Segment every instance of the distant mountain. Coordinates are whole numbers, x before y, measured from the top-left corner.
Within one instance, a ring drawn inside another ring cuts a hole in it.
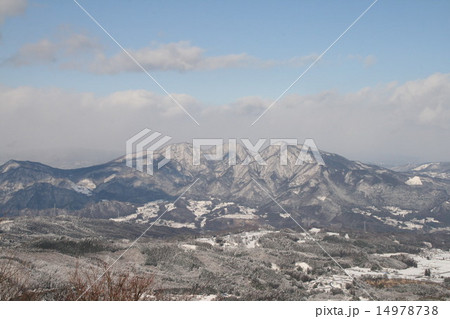
[[[413,173],[436,178],[446,179],[450,179],[450,162],[437,162],[435,163],[426,163],[418,165],[416,164],[411,164],[403,166],[393,168],[393,170],[400,172],[404,172]]]
[[[108,218],[117,222],[146,223],[157,221],[155,226],[199,230],[213,230],[269,224],[276,227],[297,226],[289,215],[298,222],[306,226],[324,225],[337,228],[358,228],[367,227],[373,230],[408,230],[431,231],[450,227],[450,183],[445,166],[416,167],[405,172],[397,172],[376,166],[348,160],[336,154],[321,152],[326,166],[319,165],[311,158],[302,165],[294,165],[300,151],[301,146],[290,146],[288,154],[288,165],[279,165],[279,146],[269,146],[260,153],[267,165],[262,166],[253,161],[246,165],[242,164],[249,154],[247,149],[237,145],[237,165],[228,166],[228,149],[224,147],[225,156],[223,161],[206,161],[203,157],[200,165],[193,165],[192,156],[193,152],[191,144],[184,143],[170,145],[172,157],[168,164],[154,172],[153,176],[140,172],[125,165],[125,157],[104,164],[85,168],[67,170],[57,169],[38,163],[31,162],[9,161],[0,167],[0,216],[71,215],[95,218]],[[197,182],[175,204],[171,203],[198,178]],[[155,166],[166,152],[163,148],[154,157]],[[284,208],[286,213],[272,200],[265,190]]]

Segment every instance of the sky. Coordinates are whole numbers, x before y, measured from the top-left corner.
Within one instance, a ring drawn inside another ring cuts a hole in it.
[[[34,160],[61,167],[69,167],[99,163],[124,154],[126,140],[146,127],[172,137],[174,142],[190,141],[194,138],[249,138],[256,142],[260,138],[297,138],[300,142],[311,137],[320,149],[365,162],[393,164],[450,160],[450,20],[450,1],[424,1],[329,1],[145,1],[67,0],[53,1],[0,0],[0,163],[11,159]],[[370,9],[339,39],[340,35],[371,5]]]

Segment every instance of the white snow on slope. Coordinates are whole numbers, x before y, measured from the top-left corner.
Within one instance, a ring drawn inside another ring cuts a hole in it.
[[[116,174],[113,174],[104,179],[104,183],[106,183],[110,181],[116,177]]]
[[[212,204],[212,202],[210,201],[201,201],[189,200],[188,203],[187,208],[194,213],[194,214],[197,218],[210,212],[210,208],[209,208]]]
[[[391,214],[397,216],[401,216],[403,217],[407,215],[408,214],[412,213],[412,210],[405,210],[398,207],[392,206],[387,206],[383,208],[385,208],[390,211]]]
[[[196,245],[188,244],[183,244],[180,246],[183,250],[187,251],[192,250],[196,250],[197,248],[197,246]]]
[[[326,235],[331,236],[340,237],[340,234],[335,232],[327,232]]]
[[[225,215],[220,216],[217,218],[234,219],[244,219],[248,220],[250,219],[254,219],[259,218],[255,215],[251,214],[252,215],[246,214],[227,214]]]
[[[253,249],[259,247],[258,240],[263,236],[270,233],[274,233],[276,231],[262,230],[257,231],[243,232],[244,233],[228,235],[221,237],[223,241],[223,247],[234,249],[240,247],[244,247]],[[219,245],[214,238],[208,237],[198,238],[197,237],[196,241],[201,242],[208,243],[214,246]]]
[[[158,201],[154,201],[147,203],[143,206],[137,208],[136,213],[128,215],[128,216],[116,218],[111,218],[112,221],[119,222],[131,221],[135,220],[138,223],[144,223],[148,222],[149,219],[154,218],[158,216],[159,208],[159,204],[163,202],[159,200]]]
[[[12,162],[10,163],[6,166],[3,169],[2,173],[5,173],[12,169],[18,168],[21,165],[15,162]]]
[[[212,201],[204,201],[188,200],[187,209],[191,211],[196,216],[195,220],[200,222],[200,226],[201,228],[205,227],[207,220],[206,215],[207,215],[219,209],[225,209],[216,218],[239,219],[243,219],[247,220],[259,218],[255,213],[256,209],[236,204],[232,202],[220,203],[216,206],[213,205]],[[147,203],[143,206],[137,208],[135,213],[124,217],[111,218],[112,221],[121,222],[134,221],[137,223],[146,223],[155,218],[164,211],[169,212],[177,208],[173,203],[168,203],[161,200],[158,200]],[[169,221],[159,221],[155,224],[175,228],[180,228],[184,227],[191,228],[195,228],[195,223],[189,223],[185,224]],[[233,206],[233,213],[228,214],[228,206]],[[237,205],[238,210],[235,209]]]
[[[274,231],[262,230],[260,231],[248,232],[244,232],[244,233],[237,235],[239,236],[241,240],[243,245],[244,245],[248,248],[255,248],[259,246],[258,242],[259,240],[262,236],[272,232]]]
[[[403,253],[417,262],[417,267],[412,267],[404,269],[397,269],[385,268],[379,272],[372,271],[368,268],[364,268],[354,267],[347,269],[348,273],[354,276],[367,274],[376,275],[381,275],[386,274],[390,278],[403,278],[417,280],[429,280],[437,282],[442,282],[444,277],[448,277],[450,269],[450,252],[439,249],[424,249],[419,255]],[[430,278],[424,275],[426,269],[431,269],[431,274]],[[389,257],[396,254],[373,254],[382,257]]]
[[[71,183],[71,188],[75,191],[82,194],[89,196],[93,195],[92,194],[92,192],[96,187],[95,183],[88,179],[84,179],[80,181],[77,184]]]
[[[302,271],[304,272],[312,270],[312,267],[308,264],[304,262],[295,262],[295,267],[301,267]]]
[[[222,202],[220,203],[213,208],[212,211],[219,210],[223,208],[225,208],[229,206],[234,205],[234,203],[232,202]]]
[[[216,243],[213,238],[197,238],[196,241],[204,243],[207,243],[213,246],[217,244]]]
[[[12,226],[13,226],[14,222],[13,220],[0,220],[0,230],[3,231],[10,231]]]
[[[406,181],[405,184],[409,185],[410,186],[418,186],[423,185],[421,180],[420,177],[416,176],[415,176],[411,178]]]
[[[312,228],[308,231],[311,233],[316,234],[320,232],[322,230],[318,228]]]
[[[238,205],[238,206],[240,210],[243,214],[248,214],[250,215],[256,212],[256,209],[244,206]]]
[[[418,222],[418,220],[407,221],[403,221],[395,219],[388,217],[382,217],[374,215],[371,216],[387,225],[393,226],[402,229],[414,230],[415,229],[422,229],[423,227],[423,223]]]
[[[161,201],[157,200],[159,201],[155,201],[147,203],[144,206],[140,207],[137,208],[137,214],[141,214],[145,219],[148,219],[152,218],[157,217],[160,208],[159,206],[161,202]]]
[[[194,223],[180,223],[168,220],[164,220],[160,219],[154,224],[157,226],[164,226],[172,228],[178,228],[176,229],[183,228],[187,228],[194,229],[196,228]]]
[[[172,203],[168,203],[170,204],[165,204],[165,211],[168,212],[172,211],[172,210],[176,209],[176,206]]]
[[[280,267],[276,264],[275,263],[271,263],[271,269],[277,271],[277,272],[280,271]]]
[[[412,170],[416,171],[420,171],[426,169],[433,164],[431,163],[427,163],[429,164],[424,164],[417,167]]]
[[[222,215],[217,218],[224,218],[243,219],[256,219],[259,217],[253,213],[257,212],[256,211],[256,209],[255,209],[240,205],[238,205],[238,206],[240,213],[235,213]]]
[[[432,217],[427,217],[423,219],[419,219],[415,218],[411,220],[412,222],[421,224],[430,223],[440,223],[439,221]]]

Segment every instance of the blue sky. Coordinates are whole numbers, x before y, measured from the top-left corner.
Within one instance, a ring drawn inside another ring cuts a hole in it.
[[[263,60],[285,61],[293,58],[319,54],[363,11],[370,5],[370,1],[217,1],[79,1],[125,48],[137,50],[145,47],[185,41],[204,50],[205,57],[244,53]],[[433,1],[433,6],[427,1],[385,1],[381,0],[335,45],[315,68],[290,92],[304,94],[333,89],[345,92],[357,90],[363,87],[394,81],[403,82],[423,77],[436,72],[449,72],[450,30],[448,26],[450,7],[449,1]],[[217,104],[230,102],[242,96],[253,95],[275,98],[307,67],[307,63],[296,66],[246,67],[186,72],[149,70],[169,91],[190,94],[208,103]],[[1,60],[9,58],[24,44],[81,33],[98,41],[109,55],[117,54],[120,49],[71,1],[30,1],[25,14],[7,20],[2,28]],[[16,67],[3,66],[0,71],[6,85],[56,86],[82,91],[88,90],[104,94],[123,89],[159,89],[141,72],[136,72],[111,75],[95,75],[75,70],[62,70],[51,64]],[[374,65],[367,66],[360,60],[368,56],[374,56]]]
[[[123,1],[79,0],[80,4],[124,47],[171,93],[186,96],[186,108],[200,117],[206,116],[208,109],[227,110],[248,116],[250,121],[258,112],[248,114],[248,107],[265,107],[290,85],[373,1]],[[71,0],[58,1],[6,0],[0,6],[0,86],[6,91],[25,87],[43,93],[43,105],[51,97],[50,90],[61,90],[72,98],[86,101],[86,96],[93,96],[104,103],[117,92],[142,90],[163,97],[161,89],[129,60],[109,37]],[[392,90],[389,85],[401,86],[411,81],[422,81],[436,74],[450,73],[450,1],[395,1],[379,0],[367,13],[287,94],[301,99],[310,96],[315,102],[328,91],[346,98],[364,90]],[[426,109],[426,105],[417,106],[418,124],[428,138],[445,135],[435,122],[425,129],[424,122],[440,117],[437,112],[448,112],[447,95],[437,97],[437,104]],[[385,138],[384,142],[393,143],[390,151],[381,156],[370,153],[358,153],[358,147],[345,149],[323,136],[322,142],[327,148],[354,158],[380,160],[400,155],[393,153],[397,145],[404,145],[405,131],[400,127],[397,142]],[[173,118],[163,125],[163,120],[155,116],[154,122],[149,120],[148,126],[159,126],[180,139],[211,132],[187,127],[178,133]],[[414,152],[412,140],[409,148],[404,151],[406,158],[427,160]],[[124,141],[129,133],[140,129],[131,127],[117,136]],[[102,143],[109,150],[119,150],[120,143]],[[274,129],[273,134],[287,134],[282,125]],[[257,137],[257,132],[243,129],[239,133]],[[6,141],[2,152],[13,156],[12,145],[8,151]],[[49,143],[48,148],[59,147],[67,142]],[[450,154],[443,156],[430,156],[430,159],[450,159]],[[281,100],[273,109],[286,107]],[[430,87],[431,93],[447,91]],[[50,125],[45,118],[39,126]],[[101,137],[105,132],[90,132]],[[233,134],[220,131],[215,134]],[[99,148],[93,144],[87,148]],[[390,91],[382,94],[397,94]]]

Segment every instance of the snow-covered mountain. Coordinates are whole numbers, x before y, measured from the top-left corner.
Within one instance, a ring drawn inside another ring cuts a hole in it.
[[[235,165],[229,166],[228,148],[224,145],[224,159],[220,161],[206,161],[203,157],[200,165],[194,165],[192,158],[193,151],[191,144],[183,143],[170,145],[172,159],[152,176],[126,166],[124,157],[104,164],[80,169],[66,170],[56,169],[39,163],[10,161],[0,167],[0,216],[39,215],[65,214],[96,218],[108,218],[118,222],[147,223],[155,222],[155,226],[201,230],[222,229],[267,224],[277,227],[288,227],[296,225],[295,221],[306,226],[321,225],[362,229],[363,225],[374,230],[405,229],[429,231],[450,226],[450,180],[447,175],[436,176],[419,168],[402,172],[397,172],[376,166],[348,160],[336,154],[320,152],[326,165],[320,165],[311,158],[301,165],[294,165],[302,146],[289,146],[287,165],[280,165],[280,146],[269,146],[260,153],[267,165],[260,165],[254,161],[243,165],[250,152],[238,144]],[[155,167],[167,150],[163,149],[154,155]],[[188,189],[186,193],[173,204],[175,200]]]
[[[407,172],[437,178],[446,179],[450,179],[450,162],[436,162],[434,163],[426,163],[417,165],[413,164],[408,165],[401,167],[397,167],[393,169],[400,172]]]

